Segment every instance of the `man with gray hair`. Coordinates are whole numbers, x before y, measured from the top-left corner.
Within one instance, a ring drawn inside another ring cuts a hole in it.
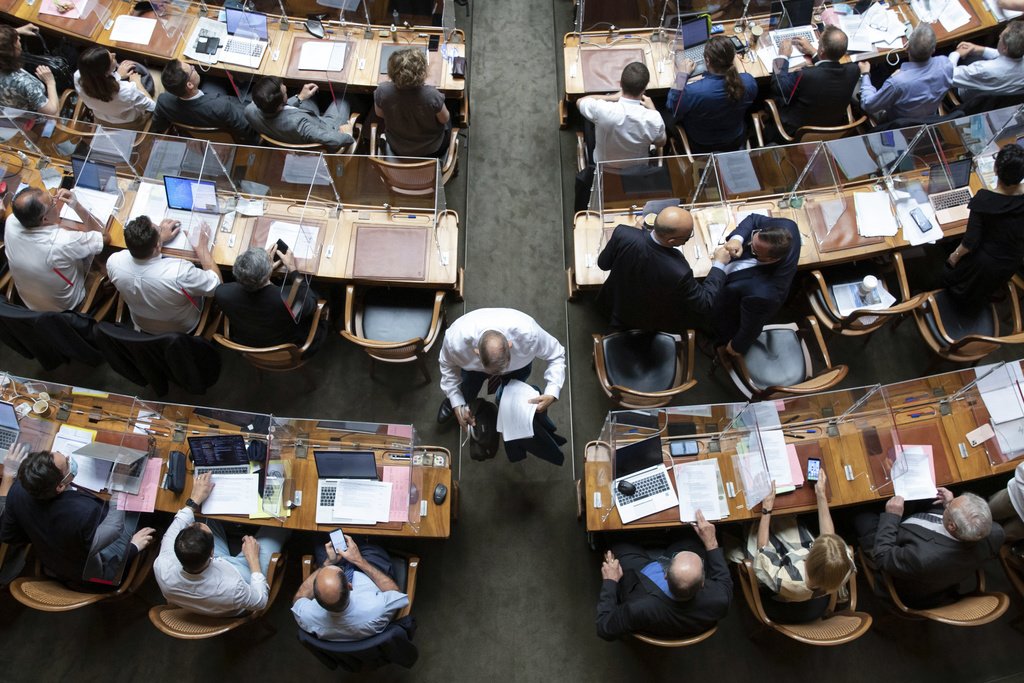
[[[871,81],[869,62],[865,60],[858,63],[861,74],[861,108],[878,122],[905,119],[920,121],[936,114],[939,104],[951,86],[953,74],[953,64],[945,56],[933,56],[936,48],[936,37],[931,25],[922,22],[914,29],[909,37],[907,51],[909,59],[876,90]]]
[[[938,487],[936,498],[930,508],[904,516],[904,499],[897,495],[888,501],[883,514],[862,513],[855,518],[854,523],[862,546],[878,569],[890,577],[899,596],[909,607],[926,608],[950,603],[958,598],[957,590],[960,583],[972,577],[985,561],[996,556],[1005,536],[1002,528],[992,521],[991,513],[985,500],[969,492],[956,497],[946,488]]]
[[[268,250],[254,246],[237,257],[233,267],[234,282],[219,285],[214,295],[215,302],[228,318],[231,340],[247,346],[262,348],[291,343],[300,347],[305,344],[311,330],[313,315],[318,297],[298,270],[292,252],[280,252],[275,244]],[[314,339],[303,357],[308,358],[318,350],[326,335],[326,325],[319,325]],[[281,285],[271,283],[271,275],[277,268],[284,268],[286,274]]]
[[[969,42],[960,42],[948,58],[954,67],[952,84],[964,100],[982,95],[1015,95],[1024,94],[1024,21],[1019,19],[1010,22],[1000,34],[996,48],[983,47]]]

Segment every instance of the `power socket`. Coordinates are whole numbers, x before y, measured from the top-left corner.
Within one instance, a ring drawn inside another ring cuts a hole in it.
[[[293,496],[293,507],[300,507],[302,503],[302,490],[295,490]]]
[[[433,467],[446,467],[446,457],[441,454],[435,454],[433,460]]]

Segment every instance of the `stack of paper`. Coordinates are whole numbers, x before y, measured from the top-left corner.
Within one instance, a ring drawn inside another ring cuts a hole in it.
[[[342,70],[344,64],[347,45],[345,42],[327,41],[308,41],[302,45],[299,59],[298,70],[332,71],[336,72]]]
[[[250,515],[256,513],[259,508],[258,481],[258,474],[254,472],[246,475],[213,475],[212,479],[214,486],[209,496],[203,504],[203,514]]]
[[[344,520],[343,524],[364,524],[371,525],[380,522],[388,522],[390,518],[392,482],[345,479],[338,483],[334,509],[334,519]]]
[[[126,14],[118,16],[114,23],[109,40],[117,42],[125,42],[144,45],[149,44],[158,20],[152,18],[138,17]]]
[[[510,441],[532,437],[534,433],[533,426],[533,420],[537,405],[528,401],[540,395],[538,391],[531,386],[519,380],[512,380],[503,388],[497,419],[497,431],[503,435],[503,440]]]
[[[280,221],[274,221],[270,227],[264,247],[269,248],[279,240],[288,245],[291,252],[296,259],[312,259],[316,252],[316,244],[319,231],[319,227],[308,225],[301,225]]]
[[[98,460],[91,458],[78,456],[74,458],[78,464],[78,473],[73,482],[75,486],[97,492],[103,490],[106,486],[112,466],[111,462]],[[94,430],[84,429],[65,424],[59,428],[55,436],[50,451],[59,452],[66,456],[70,456],[77,450],[94,441],[96,434]]]
[[[785,441],[785,436],[781,430],[767,430],[759,432],[761,445],[769,475],[776,487],[776,493],[783,493],[794,490],[796,485],[804,483],[802,476],[797,465],[799,483],[796,479],[790,459],[790,454]]]
[[[859,235],[865,237],[888,237],[895,236],[898,231],[898,225],[893,211],[888,193],[883,191],[875,192],[858,192],[854,194],[856,216]]]
[[[937,493],[932,447],[928,445],[903,445],[893,466],[893,473],[894,495],[902,497],[906,500],[927,500],[935,498]]]
[[[719,465],[718,459],[707,459],[674,465],[674,473],[679,502],[680,518],[682,522],[696,522],[696,511],[700,510],[707,520],[718,520],[728,517],[729,509]]]

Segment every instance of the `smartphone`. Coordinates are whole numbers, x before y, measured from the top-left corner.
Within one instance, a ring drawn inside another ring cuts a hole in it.
[[[679,457],[693,456],[698,455],[699,451],[698,442],[693,440],[670,441],[670,453],[672,456]]]
[[[337,553],[341,553],[347,550],[347,543],[345,539],[343,530],[340,528],[330,532],[330,539]]]
[[[806,480],[813,482],[818,482],[821,463],[820,459],[816,458],[809,458],[807,462],[807,467]]]
[[[278,239],[276,243],[278,252],[283,254],[288,253],[289,249],[288,245],[282,240]]]
[[[915,208],[911,210],[910,214],[922,233],[926,233],[934,227],[920,208]]]
[[[747,45],[742,42],[737,36],[730,36],[730,39],[737,54],[744,54],[747,50]]]
[[[439,48],[439,41],[440,37],[438,34],[434,34],[429,37],[428,48],[428,52],[437,52]]]

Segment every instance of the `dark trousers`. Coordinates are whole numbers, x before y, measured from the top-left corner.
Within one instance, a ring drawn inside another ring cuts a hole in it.
[[[395,578],[390,557],[383,548],[369,543],[361,543],[359,547],[359,552],[368,562],[391,578]],[[327,534],[320,537],[322,542],[315,545],[313,554],[317,566],[323,567],[327,560],[327,555],[325,545],[330,539]],[[343,561],[341,565],[345,572],[346,578],[351,583],[355,567]]]
[[[468,405],[477,397],[484,385],[491,376],[484,372],[469,370],[461,370],[462,382],[461,391]],[[513,380],[519,380],[525,382],[530,376],[532,369],[532,362],[519,369],[507,373],[500,376],[501,387]]]

